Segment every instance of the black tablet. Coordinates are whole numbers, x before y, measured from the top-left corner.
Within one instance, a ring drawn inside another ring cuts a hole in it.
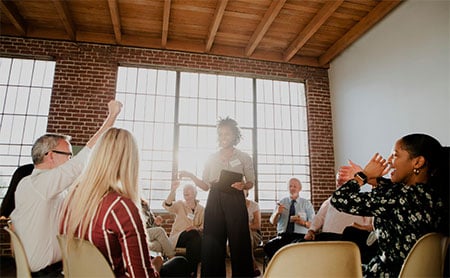
[[[232,192],[237,189],[232,188],[231,185],[236,182],[241,182],[243,178],[243,174],[227,170],[221,170],[219,181],[216,184],[217,188],[224,192]]]

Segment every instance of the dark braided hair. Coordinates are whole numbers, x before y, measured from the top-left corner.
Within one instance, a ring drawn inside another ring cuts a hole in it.
[[[233,146],[236,146],[240,141],[242,137],[240,129],[238,126],[238,123],[233,119],[227,116],[226,118],[219,118],[219,120],[217,122],[217,130],[218,130],[223,127],[226,126],[230,128],[235,136],[235,138],[233,141]]]

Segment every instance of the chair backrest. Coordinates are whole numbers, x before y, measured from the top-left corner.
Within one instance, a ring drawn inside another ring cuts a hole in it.
[[[326,241],[322,242],[305,242],[290,244],[277,251],[270,261],[264,273],[264,277],[356,277],[362,277],[362,269],[359,249],[357,245],[352,242],[344,241]]]
[[[31,272],[26,254],[20,239],[19,238],[15,232],[9,228],[5,226],[4,229],[9,233],[11,240],[12,247],[13,253],[15,259],[16,267],[16,277],[27,277],[25,278],[31,277]]]
[[[428,233],[420,238],[411,249],[402,266],[399,277],[443,277],[443,273],[445,261],[445,257],[449,243],[449,239],[443,235],[438,233]]]
[[[80,239],[68,240],[65,235],[57,235],[58,241],[60,247],[63,260],[63,269],[65,277],[114,277],[114,274],[109,264],[101,252],[93,244],[86,240]]]

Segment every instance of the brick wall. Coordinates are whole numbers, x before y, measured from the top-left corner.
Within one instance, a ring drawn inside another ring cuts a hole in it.
[[[48,131],[70,134],[74,145],[83,145],[101,124],[107,112],[107,102],[115,96],[115,84],[118,64],[141,65],[171,69],[182,69],[242,76],[305,81],[307,94],[311,173],[311,189],[313,206],[317,209],[334,189],[334,160],[331,107],[328,74],[326,69],[238,58],[139,48],[94,44],[0,36],[0,56],[7,57],[18,56],[44,58],[56,61],[55,75],[48,122]],[[263,231],[269,225],[264,218]],[[268,234],[272,231],[267,228]]]

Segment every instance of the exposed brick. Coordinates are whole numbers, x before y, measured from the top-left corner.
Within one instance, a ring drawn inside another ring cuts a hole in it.
[[[334,163],[333,137],[331,108],[328,73],[326,69],[239,58],[225,57],[194,53],[94,44],[0,36],[0,56],[11,57],[19,55],[49,57],[56,61],[55,75],[48,122],[48,131],[70,134],[73,138],[72,142],[76,145],[83,145],[100,125],[107,112],[106,103],[115,96],[115,87],[118,64],[130,64],[196,71],[266,78],[300,80],[304,81],[307,94],[308,110],[309,149],[311,169],[311,191],[313,204],[316,210],[335,188],[334,175],[335,170]],[[263,222],[263,230],[273,234],[273,227],[266,226],[267,222]]]

